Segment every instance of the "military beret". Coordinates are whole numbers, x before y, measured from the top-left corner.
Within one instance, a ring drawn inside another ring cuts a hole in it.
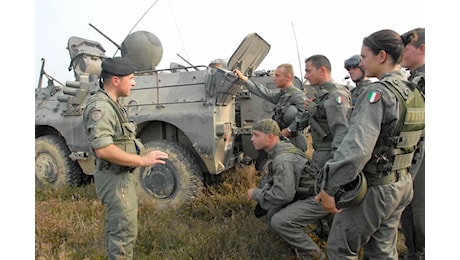
[[[252,130],[255,130],[263,132],[267,134],[272,134],[278,136],[280,135],[280,129],[276,121],[275,121],[271,119],[264,119],[257,122],[252,126]]]
[[[108,58],[103,61],[101,67],[102,67],[102,71],[105,72],[118,76],[123,76],[131,74],[135,72],[137,68],[136,67],[132,62],[124,58],[120,57],[116,57],[112,58]]]

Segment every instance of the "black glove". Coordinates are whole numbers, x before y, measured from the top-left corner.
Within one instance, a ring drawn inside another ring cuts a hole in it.
[[[255,218],[259,218],[266,215],[267,213],[267,211],[262,208],[258,202],[257,205],[256,204],[254,211],[254,215],[257,217]]]

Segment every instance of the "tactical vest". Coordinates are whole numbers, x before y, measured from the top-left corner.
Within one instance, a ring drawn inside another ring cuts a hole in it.
[[[422,94],[424,97],[425,95],[425,73],[421,71],[417,71],[413,76],[409,77],[409,80],[415,83],[418,89]]]
[[[294,146],[285,148],[277,152],[274,156],[284,153],[294,153],[302,156],[297,165],[301,165],[303,166],[300,177],[298,186],[296,188],[296,192],[294,200],[298,200],[305,199],[308,197],[315,195],[315,180],[316,176],[319,171],[319,167],[304,154],[301,150]],[[260,183],[259,188],[267,184],[267,179],[264,179],[270,174],[266,173]],[[273,172],[271,160],[267,166],[271,174]]]
[[[323,104],[328,97],[331,92],[335,91],[339,91],[337,85],[333,83],[327,83],[326,87],[320,89],[315,100],[310,105],[307,110],[311,114],[310,119],[311,131],[313,143],[313,148],[316,150],[332,150],[331,145],[333,140],[333,136],[328,124],[326,115],[321,115],[316,112],[323,107]]]
[[[287,91],[276,104],[274,110],[274,114],[272,118],[272,119],[276,121],[281,129],[287,128],[291,123],[293,121],[289,122],[285,122],[285,120],[283,120],[284,114],[286,112],[290,105],[296,105],[291,102],[289,102],[291,96],[292,96],[298,93],[298,89],[292,86],[287,89]]]
[[[383,81],[378,82],[386,87],[395,95],[399,102],[400,110],[400,115],[398,123],[392,133],[381,133],[377,141],[377,143],[373,151],[373,157],[366,165],[364,169],[365,174],[369,173],[373,176],[383,176],[391,172],[404,169],[409,169],[411,165],[416,146],[420,138],[425,127],[425,105],[424,98],[412,82],[408,82],[413,86],[413,91],[397,78],[390,76]]]
[[[94,94],[88,101],[87,106],[94,102],[99,101],[103,101],[108,103],[112,106],[118,117],[122,127],[121,128],[123,132],[121,136],[115,136],[113,139],[113,144],[117,146],[124,151],[128,153],[135,154],[140,154],[144,152],[144,147],[140,140],[136,138],[136,131],[137,127],[135,122],[129,120],[126,113],[123,108],[101,91]]]

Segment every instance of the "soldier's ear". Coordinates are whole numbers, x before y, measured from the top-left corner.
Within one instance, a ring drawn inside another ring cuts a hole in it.
[[[113,85],[116,86],[120,83],[121,79],[119,76],[113,76],[111,79]]]
[[[321,66],[319,69],[322,74],[326,73],[327,71],[326,67],[325,66]]]
[[[421,44],[417,49],[417,50],[420,54],[425,55],[425,44]]]

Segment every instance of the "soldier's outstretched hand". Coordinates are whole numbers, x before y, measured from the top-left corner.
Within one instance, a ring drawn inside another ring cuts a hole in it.
[[[165,160],[168,159],[168,154],[159,150],[155,150],[147,153],[146,155],[142,156],[142,167],[147,167],[156,164],[165,164]]]
[[[240,80],[244,82],[246,82],[248,79],[248,77],[243,75],[243,74],[240,70],[236,69],[234,69],[233,72],[239,79]]]

